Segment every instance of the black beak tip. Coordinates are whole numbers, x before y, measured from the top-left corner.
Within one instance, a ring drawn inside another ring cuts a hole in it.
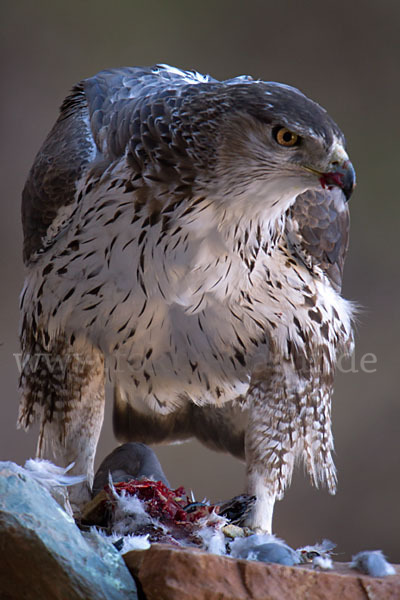
[[[342,188],[346,198],[346,200],[349,200],[353,192],[356,185],[356,177],[354,168],[350,161],[347,161],[343,167]]]
[[[342,189],[347,201],[348,201],[353,191],[356,184],[356,178],[354,169],[350,161],[345,161],[341,166],[333,171],[329,171],[321,176],[320,181],[323,187],[329,187],[336,186]]]

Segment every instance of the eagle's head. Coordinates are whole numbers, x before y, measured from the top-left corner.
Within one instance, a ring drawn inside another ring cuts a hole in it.
[[[215,173],[211,183],[217,190],[217,195],[233,209],[237,201],[243,210],[243,200],[255,210],[268,211],[270,216],[278,216],[290,206],[298,195],[308,190],[335,186],[341,188],[348,200],[355,186],[355,173],[346,151],[344,137],[339,128],[323,108],[295,88],[279,83],[256,81],[249,79],[237,78],[227,82],[209,83],[193,87],[190,94],[191,120],[190,124],[192,141],[205,152],[205,135],[213,142],[208,145],[209,167]],[[194,87],[201,93],[194,94]]]

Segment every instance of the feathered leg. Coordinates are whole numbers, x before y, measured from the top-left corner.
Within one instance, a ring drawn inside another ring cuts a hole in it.
[[[247,524],[253,529],[271,532],[273,512],[275,501],[282,498],[285,490],[290,484],[294,465],[297,458],[302,455],[307,469],[315,486],[321,481],[325,481],[331,493],[335,493],[336,485],[336,475],[331,453],[333,446],[331,431],[330,408],[331,380],[322,381],[319,374],[305,373],[294,368],[290,360],[283,359],[263,371],[263,377],[253,382],[249,391],[249,420],[245,438],[248,493],[256,496],[256,502]]]
[[[67,344],[65,337],[60,337],[45,347],[42,342],[35,341],[25,345],[26,337],[22,336],[23,347],[21,381],[23,392],[19,414],[18,425],[27,428],[33,420],[40,420],[40,430],[36,456],[50,460],[59,466],[66,466],[72,462],[76,463],[70,473],[87,475],[87,481],[69,488],[71,504],[75,511],[90,499],[90,490],[92,485],[94,472],[94,458],[104,416],[104,359],[102,353],[86,342]]]

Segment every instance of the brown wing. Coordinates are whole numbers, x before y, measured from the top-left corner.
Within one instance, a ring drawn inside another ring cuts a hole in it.
[[[84,121],[86,114],[86,104],[82,84],[75,87],[72,93],[64,102],[61,108],[59,118],[40,149],[26,181],[22,196],[22,220],[24,235],[24,261],[28,262],[33,253],[39,250],[43,244],[43,239],[49,226],[53,221],[60,207],[70,205],[74,199],[76,182],[88,161],[93,149],[93,145],[88,138],[88,128]]]
[[[350,219],[347,201],[342,191],[338,187],[330,190],[309,191],[299,196],[289,211],[288,217],[287,234],[289,241],[294,247],[295,251],[307,264],[318,265],[324,270],[332,285],[337,291],[341,290],[344,263],[348,248]]]
[[[36,252],[45,250],[51,240],[44,241],[48,229],[61,209],[74,203],[77,182],[84,172],[95,163],[101,171],[113,161],[123,156],[130,139],[135,144],[139,141],[147,151],[155,146],[152,137],[166,135],[163,126],[163,118],[175,101],[176,88],[183,85],[182,78],[170,76],[166,73],[156,74],[151,69],[133,68],[124,68],[102,72],[77,84],[61,106],[59,118],[40,149],[27,179],[22,196],[22,219],[24,234],[24,260],[28,263]],[[61,231],[55,227],[56,235]]]

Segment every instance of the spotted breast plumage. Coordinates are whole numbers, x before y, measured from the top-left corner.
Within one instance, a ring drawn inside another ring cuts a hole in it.
[[[209,77],[163,65],[151,68],[126,68],[104,71],[78,84],[62,105],[59,118],[36,157],[23,192],[24,257],[28,270],[21,298],[22,389],[19,424],[26,427],[35,419],[41,420],[37,454],[63,465],[75,461],[75,471],[88,473],[88,485],[70,489],[76,507],[86,500],[93,475],[94,455],[103,420],[105,379],[109,378],[114,390],[114,430],[119,440],[157,443],[196,437],[210,447],[246,460],[248,491],[257,497],[248,525],[270,532],[274,502],[290,483],[295,458],[302,457],[314,483],[325,482],[333,493],[337,482],[333,463],[330,407],[335,365],[338,355],[352,348],[351,305],[340,296],[343,265],[348,243],[349,216],[347,202],[354,185],[354,172],[345,150],[343,134],[323,109],[294,88],[245,76],[221,82]]]

